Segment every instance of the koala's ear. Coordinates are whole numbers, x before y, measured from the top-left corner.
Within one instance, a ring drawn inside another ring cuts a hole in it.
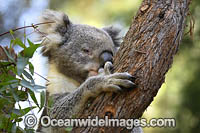
[[[119,34],[121,30],[118,28],[111,26],[107,27],[104,27],[103,30],[107,32],[110,37],[111,37],[113,42],[116,47],[119,47],[121,43],[121,37],[120,39]]]
[[[61,12],[54,11],[50,10],[45,10],[42,14],[39,19],[39,23],[44,23],[38,26],[38,30],[37,34],[39,35],[38,39],[39,37],[38,41],[42,41],[43,48],[42,51],[43,55],[48,56],[49,56],[51,49],[55,49],[56,48],[60,45],[67,39],[68,39],[67,32],[70,27],[72,24],[67,15]]]

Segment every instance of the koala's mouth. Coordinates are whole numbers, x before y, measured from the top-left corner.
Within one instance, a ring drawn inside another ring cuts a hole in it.
[[[98,71],[96,70],[89,70],[88,77],[94,76],[98,75]]]

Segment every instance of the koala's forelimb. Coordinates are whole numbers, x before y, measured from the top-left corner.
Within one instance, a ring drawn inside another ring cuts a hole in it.
[[[66,96],[61,96],[63,95],[62,93],[59,99],[58,97],[53,107],[50,111],[50,116],[51,118],[62,119],[70,118],[81,110],[81,108],[86,102],[90,97],[94,97],[101,93],[102,92],[116,92],[121,90],[124,88],[131,88],[135,87],[135,84],[131,81],[135,78],[126,72],[124,73],[117,73],[111,74],[110,69],[112,64],[108,62],[107,62],[104,67],[104,74],[101,74],[97,76],[90,77],[73,92],[68,94],[63,94]]]

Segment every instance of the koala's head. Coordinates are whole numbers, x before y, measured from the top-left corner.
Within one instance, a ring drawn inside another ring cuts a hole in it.
[[[44,56],[48,57],[50,63],[54,63],[57,67],[58,71],[71,78],[76,80],[81,83],[81,82],[85,81],[86,78],[97,74],[99,68],[104,66],[105,61],[112,61],[112,56],[115,54],[120,42],[118,37],[119,30],[112,27],[108,27],[101,29],[96,28],[91,26],[78,24],[73,24],[64,13],[47,10],[43,14],[40,19],[41,22],[47,22],[48,24],[43,25],[39,27],[40,36],[42,40],[43,47],[42,51]]]

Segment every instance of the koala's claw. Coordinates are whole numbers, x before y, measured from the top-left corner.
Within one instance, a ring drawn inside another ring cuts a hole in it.
[[[106,90],[109,91],[122,91],[125,87],[126,89],[131,88],[135,88],[136,86],[133,82],[129,80],[117,79],[109,79],[108,81],[108,85],[105,86],[105,89],[112,89],[110,90]]]
[[[99,68],[98,73],[98,74],[103,75],[108,75],[112,74],[112,72],[113,64],[109,61],[107,61],[104,66],[104,68]]]
[[[125,87],[126,88],[130,88],[135,86],[135,85],[132,81],[128,80],[115,79],[114,81],[113,79],[113,83],[119,86]]]
[[[121,87],[120,87],[116,85],[112,84],[113,85],[109,85],[106,87],[104,88],[108,89],[103,91],[108,91],[113,92],[122,91]]]
[[[115,73],[109,76],[112,78],[121,79],[126,79],[130,80],[134,82],[136,78],[130,74],[126,72],[122,73]]]
[[[111,69],[113,68],[113,64],[111,62],[107,61],[104,66],[104,71],[106,76],[107,75],[111,74]]]
[[[134,83],[136,78],[132,76],[132,75],[127,72],[119,73],[113,73],[112,75],[112,71],[111,73],[113,66],[113,64],[109,61],[105,63],[104,68],[100,68],[99,70],[99,74],[104,77],[104,82],[103,91],[111,92],[122,91],[122,90],[131,88],[131,89],[136,87],[136,84]]]
[[[108,79],[107,77],[106,82],[104,89],[106,89],[103,91],[112,91],[116,92],[117,91],[121,91],[125,89],[134,88],[136,87],[136,84],[131,80],[136,79],[133,76],[126,72],[122,73],[116,73],[108,75],[107,74]]]

